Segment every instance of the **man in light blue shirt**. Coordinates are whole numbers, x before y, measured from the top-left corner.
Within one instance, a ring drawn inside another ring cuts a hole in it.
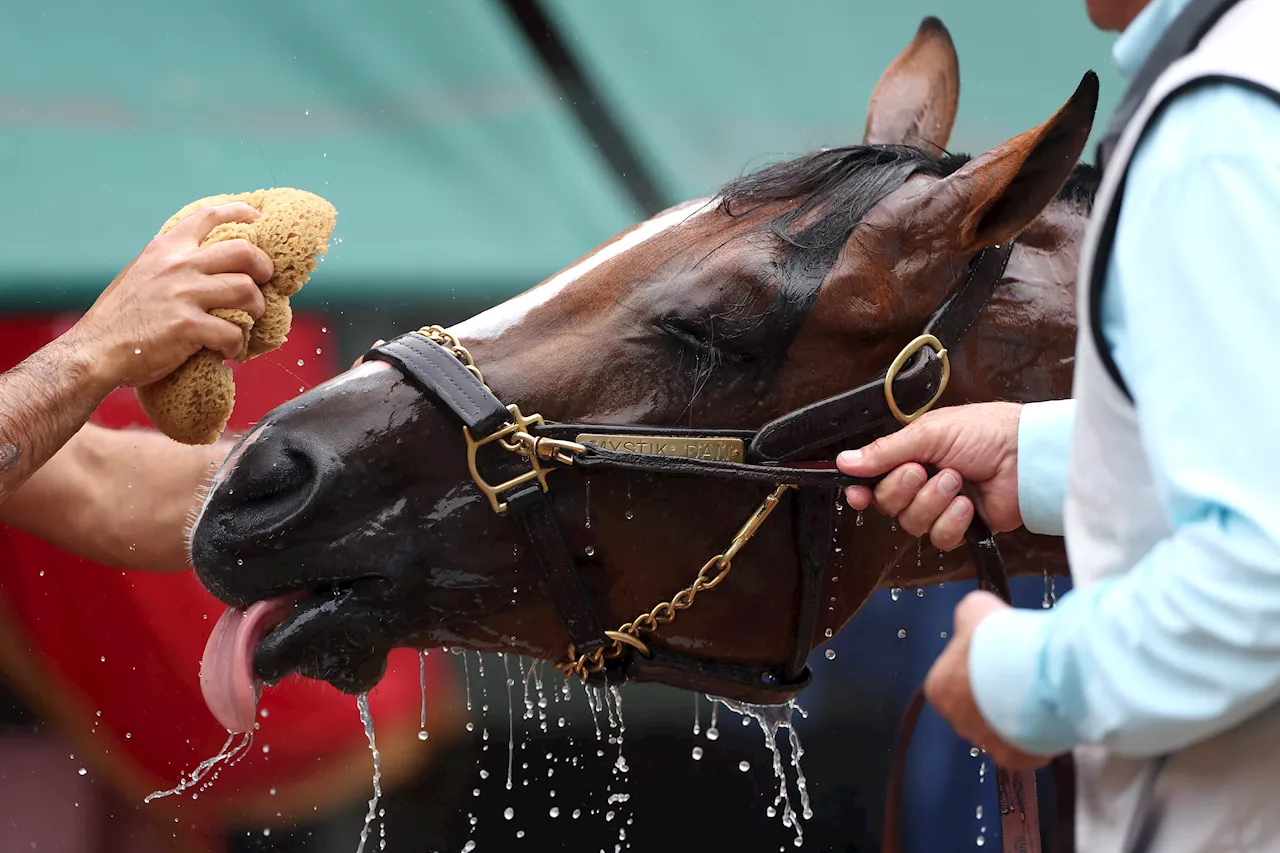
[[[1101,302],[1101,338],[1132,398],[1156,495],[1171,532],[1126,572],[1070,592],[1050,611],[1014,611],[988,593],[973,593],[956,608],[954,636],[932,670],[926,690],[935,707],[962,734],[1011,768],[1030,767],[1081,744],[1098,744],[1120,756],[1146,757],[1171,753],[1224,732],[1280,700],[1280,502],[1274,497],[1280,469],[1272,437],[1280,420],[1273,337],[1280,320],[1280,266],[1271,248],[1280,225],[1280,104],[1269,94],[1235,82],[1210,82],[1177,94],[1149,126],[1131,161]],[[842,453],[838,465],[847,473],[867,476],[892,471],[876,489],[850,488],[848,503],[897,515],[903,528],[948,549],[958,546],[975,509],[960,487],[967,479],[988,523],[998,532],[1024,525],[1032,532],[1061,535],[1074,401],[1037,404],[980,404],[939,410],[864,449]],[[1130,78],[1189,0],[1090,0],[1090,16],[1105,29],[1123,30],[1113,55],[1121,72]],[[927,480],[921,462],[938,464],[940,473]]]

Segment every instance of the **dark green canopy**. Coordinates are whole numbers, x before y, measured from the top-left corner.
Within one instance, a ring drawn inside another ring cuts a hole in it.
[[[334,246],[300,300],[354,304],[453,295],[490,302],[537,282],[660,205],[707,193],[745,169],[821,146],[859,142],[870,88],[927,13],[942,17],[956,40],[964,80],[953,150],[980,150],[1045,120],[1091,67],[1103,77],[1103,119],[1120,93],[1107,56],[1111,38],[1091,29],[1080,2],[1028,3],[1023,0],[950,0],[870,3],[863,0],[647,0],[627,3],[586,0],[339,1],[191,4],[160,0],[10,4],[0,34],[0,297],[6,310],[84,307],[176,208],[201,196],[283,184],[328,196],[340,211]]]

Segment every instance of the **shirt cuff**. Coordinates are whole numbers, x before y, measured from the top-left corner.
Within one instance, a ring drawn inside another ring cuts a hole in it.
[[[1018,491],[1019,509],[1024,525],[1031,533],[1063,536],[1063,513],[1065,501],[1069,455],[1076,408],[1074,400],[1068,399],[1025,404],[1021,407],[1018,428]]]
[[[1074,747],[1077,738],[1070,724],[1052,711],[1053,703],[1043,702],[1042,662],[1053,610],[1008,609],[992,613],[977,626],[971,639],[968,662],[970,686],[976,704],[983,717],[1001,738],[1017,748],[1035,755],[1055,755]]]

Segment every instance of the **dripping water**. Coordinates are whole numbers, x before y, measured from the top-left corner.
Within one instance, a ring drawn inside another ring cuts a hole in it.
[[[369,807],[359,839],[359,843],[356,853],[363,853],[372,823],[377,816],[377,805],[382,794],[381,785],[380,754],[376,746],[373,723],[369,707],[367,693],[361,693],[357,698],[357,705],[369,746],[373,761],[373,795],[369,802]],[[385,828],[383,832],[384,839],[381,843],[381,847],[385,848]]]
[[[419,739],[426,740],[426,719],[427,709],[426,686],[426,658],[428,653],[426,649],[422,649],[419,653],[421,706]]]
[[[169,790],[153,792],[145,797],[144,803],[149,803],[154,799],[158,799],[181,793],[200,783],[217,765],[223,764],[227,767],[233,766],[249,752],[253,741],[253,732],[245,733],[229,732],[229,736],[218,753],[202,762],[184,778],[181,778],[178,785]],[[209,782],[201,786],[201,790],[207,789],[217,775],[216,771]]]
[[[509,668],[509,655],[502,655],[506,679],[509,719],[509,745],[508,768],[506,783],[506,789],[511,790],[513,786],[512,774],[514,750],[514,724],[513,703],[511,689],[514,684]]]
[[[694,692],[694,709],[695,713],[693,727],[693,735],[696,736],[700,734],[700,702],[701,694]]]
[[[464,677],[466,688],[466,706],[469,713],[472,709],[471,688],[470,682],[469,671],[466,655],[466,650],[461,650],[464,668]],[[481,676],[484,674],[481,668]]]
[[[743,716],[745,722],[749,719],[755,720],[760,727],[772,758],[773,770],[779,785],[778,792],[767,812],[771,817],[778,813],[776,807],[781,805],[782,825],[795,829],[794,845],[798,847],[803,843],[803,834],[800,819],[811,820],[813,816],[806,780],[800,761],[804,753],[793,719],[794,712],[798,711],[804,719],[808,717],[805,711],[792,700],[782,706],[757,706],[716,697],[710,697],[714,703],[719,703]],[[800,799],[801,810],[799,815],[795,812],[790,796],[787,777],[777,739],[778,730],[787,728],[791,758],[790,763],[796,773],[796,786]]]
[[[584,482],[585,498],[584,496],[585,514],[585,529],[590,530],[592,525],[590,514],[590,478],[585,478]]]
[[[709,696],[707,697],[712,703],[711,716],[709,725],[706,732],[707,739],[714,741],[718,739],[719,733],[717,726],[717,719],[718,707],[714,698]]]

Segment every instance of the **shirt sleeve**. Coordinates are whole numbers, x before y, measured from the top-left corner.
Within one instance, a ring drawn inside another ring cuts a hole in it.
[[[1061,536],[1063,532],[1063,517],[1071,436],[1075,414],[1075,402],[1069,399],[1026,404],[1021,407],[1018,428],[1018,456],[1017,479],[1019,508],[1025,528],[1034,533]]]
[[[1100,743],[1120,755],[1149,756],[1170,752],[1227,730],[1280,699],[1280,502],[1274,498],[1280,472],[1273,434],[1280,417],[1272,341],[1280,322],[1280,265],[1271,257],[1280,211],[1280,106],[1266,95],[1225,84],[1199,89],[1170,106],[1131,167],[1105,298],[1115,301],[1112,320],[1102,326],[1136,405],[1142,441],[1170,532],[1129,572],[1068,593],[1053,610],[1001,612],[984,621],[973,636],[969,659],[971,684],[980,710],[1001,736],[1031,753],[1054,754],[1081,743]]]

